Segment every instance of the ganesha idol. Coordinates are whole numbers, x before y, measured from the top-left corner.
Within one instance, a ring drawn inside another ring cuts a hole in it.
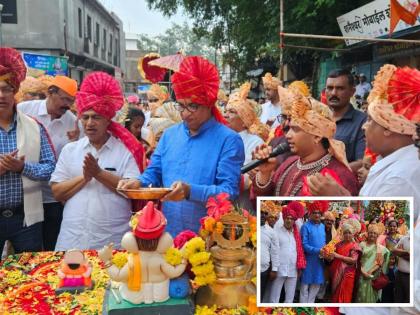
[[[92,283],[91,276],[92,268],[90,264],[84,255],[82,251],[74,249],[73,250],[69,250],[65,253],[59,269],[57,273],[59,278],[58,289],[59,292],[64,291],[83,291],[84,288],[92,288]]]
[[[122,239],[121,246],[129,252],[127,263],[120,269],[116,266],[112,264],[112,245],[106,246],[98,252],[99,258],[105,263],[105,267],[110,277],[113,281],[120,282],[119,291],[123,299],[134,304],[147,304],[163,302],[169,299],[169,287],[170,279],[178,277],[185,271],[187,261],[183,261],[180,265],[172,266],[166,262],[164,256],[167,250],[173,246],[173,240],[169,233],[164,232],[167,222],[162,212],[154,208],[153,202],[149,202],[141,211],[134,215],[131,222],[132,231],[125,234]]]

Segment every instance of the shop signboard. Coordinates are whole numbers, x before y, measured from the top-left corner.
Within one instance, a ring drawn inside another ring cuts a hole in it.
[[[53,76],[60,75],[68,76],[68,57],[56,56],[37,54],[27,52],[23,52],[22,56],[28,69],[28,75],[32,76],[37,77],[41,75],[49,75]]]
[[[376,38],[389,35],[390,21],[390,0],[376,0],[336,18],[343,36]],[[393,33],[408,29],[418,25],[420,25],[420,16],[413,26],[401,21],[399,21]],[[405,7],[410,10],[418,4],[417,0],[405,0],[399,2]],[[352,45],[361,41],[356,40],[346,40],[346,45]]]

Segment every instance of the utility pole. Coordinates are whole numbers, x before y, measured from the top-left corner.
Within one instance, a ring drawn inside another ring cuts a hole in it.
[[[279,78],[282,83],[284,79],[284,65],[283,56],[284,48],[284,44],[283,42],[284,38],[282,35],[284,28],[283,22],[284,12],[284,0],[280,0],[280,67],[279,72],[280,70]]]
[[[2,16],[3,4],[0,4],[0,47],[4,46],[3,45],[3,43],[2,36],[3,38],[2,27]]]

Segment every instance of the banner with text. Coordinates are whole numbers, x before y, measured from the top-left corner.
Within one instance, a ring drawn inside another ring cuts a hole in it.
[[[343,15],[337,18],[338,23],[343,36],[366,37],[374,38],[383,36],[389,34],[390,20],[390,0],[376,0]],[[398,23],[394,31],[396,32],[420,25],[420,18],[418,18],[415,25],[409,25],[402,21]],[[418,3],[416,0],[404,0],[401,4],[408,9],[413,11]],[[346,45],[352,45],[361,42],[356,40],[346,40]]]

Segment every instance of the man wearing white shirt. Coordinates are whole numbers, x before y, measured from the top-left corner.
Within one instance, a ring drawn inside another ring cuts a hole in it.
[[[395,303],[409,303],[410,297],[410,240],[409,235],[404,235],[392,251],[393,254],[399,257],[398,260],[396,276],[395,283]]]
[[[269,296],[269,303],[279,303],[282,287],[285,286],[285,299],[284,303],[293,303],[299,270],[303,269],[306,265],[306,262],[300,237],[299,228],[295,223],[297,219],[301,219],[304,214],[304,208],[302,204],[296,201],[292,201],[283,209],[282,214],[283,220],[278,220],[274,228],[275,235],[278,241],[280,255],[278,268],[276,277],[271,284]],[[298,251],[299,253],[299,261],[298,258]]]
[[[117,194],[116,188],[119,181],[123,178],[135,178],[142,169],[144,154],[140,143],[126,128],[111,120],[122,106],[124,101],[118,82],[111,76],[102,72],[93,72],[86,77],[76,98],[77,107],[86,137],[66,145],[63,149],[54,172],[51,177],[51,185],[53,193],[56,199],[65,203],[62,223],[55,250],[83,249],[99,249],[112,242],[119,247],[122,236],[130,229],[128,224],[131,216],[131,201]]]
[[[260,274],[260,296],[262,301],[264,296],[268,280],[271,279],[271,280],[276,278],[280,255],[279,250],[278,242],[273,230],[266,222],[266,213],[261,211],[261,218],[260,225],[261,223],[260,237],[261,241],[260,242],[260,267],[261,265]]]
[[[269,125],[273,129],[277,127],[280,123],[277,118],[281,113],[281,109],[277,87],[282,84],[278,79],[272,76],[271,73],[266,73],[264,77],[262,78],[267,100],[269,101],[262,105],[262,112],[260,117],[260,121],[265,124]]]
[[[356,85],[355,96],[359,96],[361,99],[365,99],[365,98],[369,93],[371,89],[371,85],[366,81],[367,79],[366,77],[362,72],[359,76],[359,80],[360,80],[359,84]]]
[[[80,134],[76,116],[69,110],[74,101],[77,90],[77,81],[64,76],[56,76],[48,89],[48,97],[44,100],[35,100],[23,102],[18,104],[17,109],[34,118],[42,124],[48,132],[57,157],[58,158],[63,147],[69,142],[78,140]],[[43,249],[47,251],[54,250],[61,224],[64,207],[62,203],[55,200],[47,181],[42,183],[43,206],[44,210],[43,233]]]

